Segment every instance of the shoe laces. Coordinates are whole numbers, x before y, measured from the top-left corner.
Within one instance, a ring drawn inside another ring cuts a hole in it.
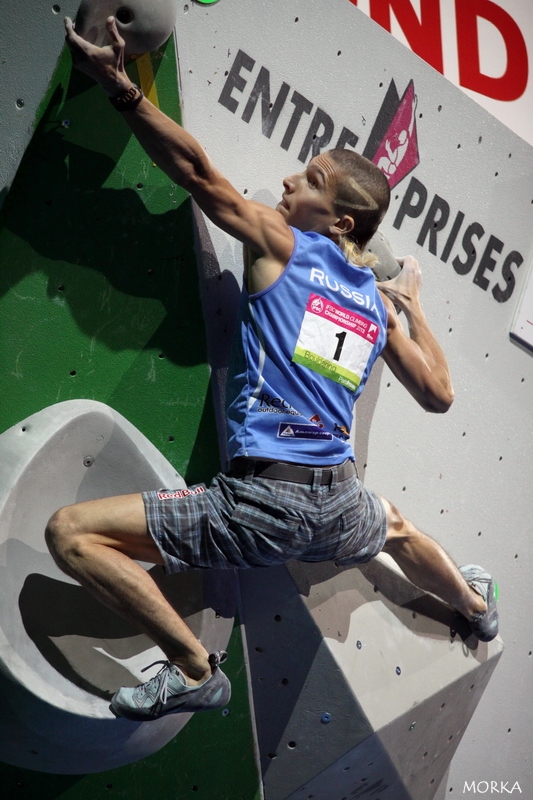
[[[478,576],[480,577],[475,577],[471,578],[469,582],[474,583],[476,582],[481,583],[489,584],[492,579],[491,575],[486,577],[484,576]]]
[[[168,683],[171,672],[171,668],[174,667],[181,673],[175,665],[166,660],[157,660],[140,671],[144,672],[160,663],[162,666],[158,673],[154,676],[144,685],[148,689],[154,689],[156,693],[154,704],[154,709],[166,703],[168,696]]]
[[[168,683],[171,676],[172,668],[174,668],[183,679],[184,685],[187,686],[186,678],[176,665],[167,660],[157,660],[141,670],[141,673],[157,665],[162,665],[158,673],[143,685],[148,689],[152,689],[156,692],[154,704],[154,709],[166,703],[168,696]],[[227,658],[227,651],[216,651],[208,656],[208,661],[212,671],[220,664],[225,662]]]

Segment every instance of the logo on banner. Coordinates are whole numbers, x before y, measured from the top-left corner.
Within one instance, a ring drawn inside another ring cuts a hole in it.
[[[375,163],[387,177],[391,189],[402,180],[420,163],[415,115],[417,102],[412,79],[400,100],[394,81],[391,81],[388,91],[377,118],[363,154]]]

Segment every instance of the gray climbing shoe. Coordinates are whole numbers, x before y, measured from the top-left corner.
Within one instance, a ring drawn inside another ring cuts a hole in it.
[[[114,715],[132,720],[143,721],[158,719],[169,714],[193,712],[220,708],[227,704],[231,695],[231,686],[227,677],[218,667],[227,659],[227,652],[221,651],[210,655],[209,660],[212,670],[211,676],[200,686],[188,686],[185,676],[178,667],[167,661],[153,662],[157,664],[162,664],[162,668],[152,679],[134,688],[124,687],[117,691],[111,701],[110,708]]]
[[[459,569],[465,581],[481,595],[485,601],[487,606],[487,612],[476,614],[473,619],[469,619],[468,622],[474,634],[480,641],[487,642],[491,641],[498,635],[499,623],[498,612],[496,606],[498,588],[496,583],[489,573],[487,573],[481,566],[471,564],[460,567]]]

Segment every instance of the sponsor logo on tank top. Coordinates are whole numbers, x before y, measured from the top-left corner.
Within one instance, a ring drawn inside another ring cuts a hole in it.
[[[331,433],[321,429],[316,425],[312,424],[290,423],[279,423],[277,438],[294,439],[315,440],[326,440],[330,441],[333,437]]]
[[[288,414],[295,416],[302,416],[302,414],[291,406],[287,401],[280,397],[271,396],[267,393],[261,393],[259,400],[259,404],[257,407],[257,412],[268,413]]]
[[[334,433],[340,438],[344,439],[348,439],[350,435],[350,430],[344,425],[340,425],[334,422]]]
[[[287,401],[280,397],[271,396],[267,393],[261,393],[259,400],[259,404],[257,408],[257,412],[268,413],[287,414],[302,417],[305,416],[292,407]],[[319,414],[315,413],[313,416],[309,417],[309,421],[315,425],[317,429],[324,429],[324,424]],[[293,427],[289,423],[287,432],[282,435],[286,436],[293,436]]]

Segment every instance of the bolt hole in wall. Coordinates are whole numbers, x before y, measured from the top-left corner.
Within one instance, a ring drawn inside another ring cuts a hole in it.
[[[55,5],[52,5],[52,12],[56,15],[60,13],[61,11],[61,6],[57,4],[53,4]]]

